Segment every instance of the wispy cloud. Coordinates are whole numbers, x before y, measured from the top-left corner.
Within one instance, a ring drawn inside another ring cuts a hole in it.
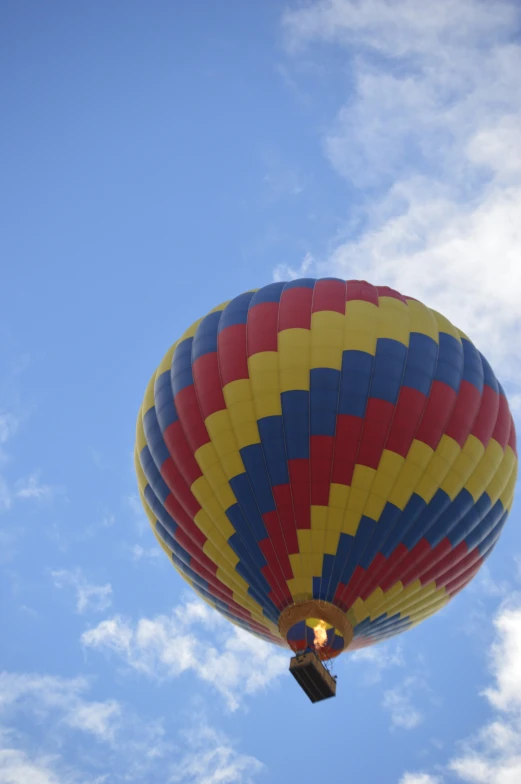
[[[114,700],[100,702],[87,700],[84,695],[89,689],[88,681],[81,677],[70,679],[52,676],[43,676],[36,674],[22,674],[3,672],[0,676],[0,715],[10,714],[17,710],[30,711],[41,719],[53,715],[58,715],[60,722],[71,728],[92,734],[99,740],[110,743],[114,741],[121,715],[121,706]]]
[[[164,732],[160,723],[145,721],[115,700],[94,701],[88,699],[89,683],[85,678],[62,678],[43,674],[0,673],[0,721],[9,723],[9,728],[0,727],[0,784],[91,784],[104,784],[109,781],[146,781],[147,773],[158,763],[165,773],[169,768],[166,757],[171,748],[163,739]],[[77,770],[73,762],[79,760],[86,770]],[[38,728],[34,740],[29,730],[33,725]],[[42,725],[46,726],[44,736],[40,738]],[[100,769],[111,770],[110,774],[99,773]]]
[[[100,584],[90,583],[78,567],[74,570],[58,570],[50,572],[55,587],[59,589],[68,588],[72,588],[75,593],[76,599],[76,610],[79,614],[86,612],[101,612],[107,609],[112,604],[112,587],[110,583]]]
[[[14,434],[17,430],[19,425],[19,420],[13,413],[0,410],[0,445],[5,444]]]
[[[405,665],[405,661],[402,650],[400,646],[392,643],[388,643],[383,645],[373,647],[369,647],[354,652],[350,655],[349,666],[359,665],[358,669],[361,673],[362,680],[369,684],[374,684],[382,680],[382,676],[384,671],[392,667],[401,667]]]
[[[494,712],[492,719],[470,738],[459,743],[459,751],[445,766],[451,781],[466,782],[470,784],[517,784],[521,778],[521,598],[515,594],[500,607],[494,621],[495,639],[489,650],[489,667],[493,682],[482,693]],[[399,784],[431,784],[438,781],[437,776],[425,773],[406,773]]]
[[[116,521],[115,515],[106,513],[96,522],[95,522],[83,529],[78,536],[78,540],[85,540],[93,537],[100,532],[113,527],[115,525]]]
[[[125,507],[130,510],[134,518],[137,535],[142,536],[149,528],[149,524],[138,494],[136,493],[129,493],[124,499]]]
[[[469,588],[475,592],[480,593],[489,598],[505,598],[512,590],[512,584],[505,580],[500,580],[493,577],[488,564],[485,563],[481,568],[478,575]]]
[[[55,495],[63,491],[61,488],[40,482],[40,472],[35,472],[25,479],[19,479],[15,484],[14,496],[20,499],[32,499],[38,501],[48,501],[55,497]]]
[[[2,748],[13,771],[26,770],[28,777],[20,779],[20,784],[33,781],[29,774],[34,774],[34,784],[41,784],[36,775],[41,770],[41,782],[47,784],[46,775],[50,784],[101,784],[105,782],[149,780],[149,773],[159,774],[153,780],[169,781],[173,745],[165,736],[163,721],[140,716],[131,706],[112,699],[100,701],[89,699],[90,683],[85,677],[67,678],[47,675],[5,672],[0,674],[0,720],[11,728],[0,728],[0,737],[4,742]],[[87,768],[79,772],[71,767],[73,759],[78,761]],[[35,737],[40,739],[35,742],[28,730],[33,725],[40,728]],[[110,771],[107,779],[100,771]],[[42,724],[46,734],[40,738]]]
[[[300,196],[304,189],[304,181],[302,176],[295,167],[282,162],[274,152],[265,155],[266,172],[263,179],[272,200],[277,200],[283,198]]]
[[[0,475],[0,512],[10,510],[16,500],[20,500],[25,501],[30,500],[40,503],[52,501],[56,496],[64,493],[63,488],[44,483],[39,480],[39,472],[35,472],[28,477],[18,479],[13,485]]]
[[[226,736],[205,724],[198,724],[193,730],[184,733],[184,737],[187,743],[188,750],[176,765],[170,781],[184,783],[203,784],[249,784],[257,774],[264,770],[264,765],[254,757],[241,754],[234,748]]]
[[[520,333],[521,319],[518,302],[521,279],[518,251],[521,241],[521,155],[518,141],[521,131],[521,46],[514,33],[521,28],[519,4],[505,0],[489,5],[478,0],[442,0],[425,12],[412,0],[396,3],[385,0],[321,0],[287,12],[283,19],[289,47],[295,56],[306,47],[307,57],[316,45],[336,45],[344,55],[353,87],[339,107],[336,123],[323,137],[324,151],[333,167],[360,192],[359,207],[350,205],[348,239],[338,243],[327,257],[316,262],[315,272],[362,278],[393,286],[441,311],[463,328],[492,359],[502,377],[513,384],[512,392],[518,394],[521,381],[521,354],[513,352],[510,338]],[[280,267],[275,274],[281,277],[300,271]]]
[[[441,779],[426,773],[412,773],[406,772],[400,780],[399,784],[441,784]]]
[[[139,544],[135,544],[129,548],[131,559],[135,562],[155,560],[161,555],[161,551],[159,547],[155,547],[145,548]]]
[[[0,466],[8,462],[9,458],[4,448],[4,446],[15,433],[19,425],[19,420],[13,413],[4,410],[0,410]],[[6,511],[12,507],[12,496],[9,484],[4,476],[0,473],[0,513]]]
[[[0,736],[0,784],[80,784],[77,776],[69,770],[63,770],[56,755],[36,755],[32,757],[26,751],[12,746],[7,736]],[[96,782],[92,780],[92,784],[102,784],[103,779],[98,778]]]
[[[463,781],[478,784],[486,784],[493,782],[499,784],[521,781],[521,605],[518,598],[514,604],[506,605],[500,610],[495,620],[496,639],[491,648],[490,655],[490,670],[493,677],[493,684],[482,693],[497,713],[496,717],[473,738],[463,744],[461,753],[449,763],[449,769]]]
[[[228,737],[199,719],[194,719],[178,738],[167,737],[163,721],[141,716],[130,707],[112,699],[99,702],[88,698],[90,683],[83,677],[69,679],[37,674],[4,673],[0,673],[0,721],[9,722],[12,729],[0,728],[0,784],[107,784],[111,782],[155,781],[215,784],[249,784],[264,767],[258,760],[239,751]],[[28,725],[46,726],[45,736],[34,743],[26,733]],[[82,766],[81,771],[72,765],[74,761]],[[23,732],[13,729],[18,725],[23,727]]]
[[[212,685],[225,699],[230,710],[236,710],[244,696],[263,690],[276,680],[288,669],[288,656],[275,653],[272,646],[235,627],[231,627],[214,611],[197,601],[190,601],[174,610],[170,616],[158,616],[154,618],[142,618],[136,623],[118,616],[105,620],[82,635],[83,646],[117,654],[127,665],[151,678],[162,679],[175,678],[188,671],[194,672],[199,678]]]
[[[495,687],[485,690],[484,694],[495,709],[503,712],[517,714],[521,717],[521,605],[508,606],[507,604],[499,613],[494,622],[497,638],[492,646],[490,654],[490,668],[495,680]]]
[[[12,500],[11,495],[8,484],[2,476],[0,476],[0,512],[8,510],[12,504]]]
[[[414,706],[413,700],[416,694],[425,688],[425,684],[416,676],[409,676],[400,685],[392,689],[385,691],[383,696],[382,705],[390,714],[391,722],[392,727],[410,730],[418,726],[423,720],[423,715],[418,708]]]

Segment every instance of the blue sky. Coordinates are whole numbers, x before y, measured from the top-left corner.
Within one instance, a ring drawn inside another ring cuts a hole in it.
[[[118,784],[122,781],[232,783],[353,779],[361,784],[512,784],[521,780],[521,538],[517,505],[487,568],[446,610],[395,642],[337,660],[338,699],[311,707],[287,673],[286,655],[238,632],[198,602],[158,549],[138,502],[132,462],[135,419],[147,381],[167,348],[192,321],[217,304],[247,289],[302,273],[362,277],[418,297],[454,320],[491,360],[518,417],[521,404],[520,310],[521,134],[521,17],[517,3],[444,0],[425,13],[411,0],[322,0],[306,3],[188,2],[4,3],[0,14],[1,106],[0,325],[0,600],[3,633],[0,655],[0,784]]]

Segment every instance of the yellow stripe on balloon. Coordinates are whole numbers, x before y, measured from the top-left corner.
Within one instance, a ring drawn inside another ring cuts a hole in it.
[[[407,304],[396,298],[383,296],[379,298],[378,318],[377,322],[378,326],[378,338],[384,338],[397,341],[408,347],[409,343],[410,329],[410,318]]]
[[[428,504],[438,490],[453,466],[461,451],[459,444],[455,441],[444,433],[441,439],[414,491]]]
[[[432,311],[422,303],[410,299],[407,300],[410,322],[410,332],[422,334],[429,337],[437,343],[439,342],[439,336],[438,323]]]
[[[311,314],[311,358],[310,369],[325,368],[341,371],[344,336],[344,317],[341,313],[330,311],[321,311]]]
[[[374,356],[376,352],[376,343],[378,334],[377,325],[377,318],[378,308],[375,304],[358,300],[351,300],[346,302],[344,328],[344,340],[343,347],[344,351],[356,350],[364,352]]]
[[[310,330],[301,328],[288,328],[278,333],[278,351],[280,382],[280,392],[300,390],[309,391],[310,383],[310,369],[311,337]]]
[[[279,372],[279,363],[278,352],[267,351],[258,353],[248,358],[248,369],[252,387],[254,408],[257,421],[269,416],[281,416],[282,412],[280,395]]]
[[[463,488],[484,455],[485,449],[481,441],[473,435],[469,435],[466,440],[461,451],[443,480],[440,485],[440,489],[448,495],[452,501]]]

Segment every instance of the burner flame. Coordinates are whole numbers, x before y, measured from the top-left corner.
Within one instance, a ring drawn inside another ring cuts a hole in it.
[[[314,630],[314,644],[315,650],[319,650],[325,646],[327,642],[327,633],[326,622],[322,621],[319,621]]]

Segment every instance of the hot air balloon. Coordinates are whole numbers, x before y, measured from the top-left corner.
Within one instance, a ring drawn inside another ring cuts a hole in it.
[[[466,335],[435,310],[392,289],[358,281],[307,278],[271,284],[237,296],[194,323],[167,352],[148,385],[138,418],[135,459],[140,495],[153,530],[164,552],[193,589],[227,619],[263,639],[294,651],[290,669],[313,701],[335,694],[336,684],[321,664],[342,652],[372,645],[415,626],[445,606],[475,576],[497,542],[512,504],[517,471],[515,428],[505,395],[489,364]]]

